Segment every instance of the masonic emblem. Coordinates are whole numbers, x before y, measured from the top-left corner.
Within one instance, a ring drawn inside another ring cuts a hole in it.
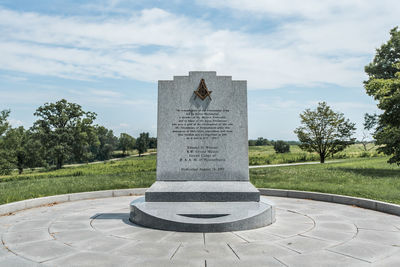
[[[205,83],[204,79],[201,79],[200,83],[196,91],[193,92],[202,100],[206,99],[208,95],[211,101],[210,93],[211,95],[212,91],[209,91]]]

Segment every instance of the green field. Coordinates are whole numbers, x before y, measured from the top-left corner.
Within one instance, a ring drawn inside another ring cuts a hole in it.
[[[296,145],[292,145],[290,148],[290,153],[285,153],[279,154],[275,153],[273,146],[249,146],[249,166],[257,165],[278,164],[300,162],[319,161],[319,155],[316,153],[312,153],[306,152],[302,150]],[[336,154],[332,157],[327,158],[326,160],[340,159],[351,158],[358,158],[362,157],[365,158],[383,156],[382,154],[379,154],[373,146],[374,145],[369,143],[367,147],[368,151],[364,151],[361,144],[356,144],[350,146],[343,151]]]
[[[387,163],[388,157],[379,157],[375,158],[357,158],[349,159],[336,163],[280,167],[251,169],[250,174],[251,180],[254,185],[259,188],[273,188],[312,191],[337,194],[368,198],[400,204],[400,167],[396,165],[391,165]]]
[[[289,189],[324,192],[376,199],[400,204],[400,166],[387,164],[388,157],[375,157],[373,158],[355,158],[347,159],[342,162],[325,164],[278,167],[254,169],[249,170],[252,183],[257,187]],[[53,171],[37,170],[31,173],[20,175],[0,176],[0,204],[26,199],[52,195],[80,192],[113,189],[149,187],[155,180],[156,160],[156,155],[141,157],[134,157],[98,164],[91,164],[61,169]]]

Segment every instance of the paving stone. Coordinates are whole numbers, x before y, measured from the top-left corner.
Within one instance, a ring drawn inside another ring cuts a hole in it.
[[[61,243],[54,240],[48,241],[42,241],[26,243],[19,245],[12,249],[13,252],[27,259],[37,262],[42,262],[53,259],[70,254],[78,252],[72,248],[66,245]]]
[[[400,247],[400,232],[380,231],[372,230],[360,229],[357,235],[357,240],[365,241],[375,243],[384,244],[392,246],[396,246]]]
[[[15,256],[15,255],[10,253],[10,255],[4,257],[0,257],[0,266],[25,267],[40,266],[39,263],[31,261],[28,260],[21,257]]]
[[[285,238],[295,236],[309,231],[314,228],[314,225],[308,223],[298,224],[295,222],[276,222],[265,229],[266,232],[281,237]]]
[[[180,245],[175,244],[172,247],[170,244],[150,242],[134,242],[134,241],[128,244],[110,252],[111,254],[121,256],[125,256],[137,258],[141,259],[145,258],[154,259],[170,259]]]
[[[92,227],[91,226],[89,221],[67,221],[69,222],[61,221],[56,221],[49,225],[49,230],[51,233],[56,232],[66,231],[77,230],[91,230]]]
[[[130,259],[128,257],[118,256],[103,253],[85,252],[81,252],[67,256],[58,258],[54,260],[47,261],[45,265],[52,266],[109,266],[129,266]]]
[[[132,224],[126,217],[129,212],[129,203],[135,197],[119,197],[62,203],[57,205],[29,209],[7,216],[0,216],[0,233],[7,247],[19,255],[12,253],[0,244],[0,266],[34,266],[36,262],[45,260],[41,265],[50,266],[97,265],[136,266],[205,266],[206,261],[208,266],[280,266],[284,264],[291,266],[358,266],[369,265],[367,261],[373,262],[373,266],[399,266],[400,249],[399,245],[400,217],[344,205],[300,199],[271,198],[277,205],[276,216],[277,222],[270,226],[253,230],[210,234],[170,232],[150,229]],[[353,223],[359,228],[358,235],[354,236],[357,230]],[[56,239],[49,235],[47,226]],[[72,246],[63,245],[64,242]],[[206,243],[204,247],[204,236]]]
[[[92,216],[96,214],[84,213],[86,212],[81,212],[79,213],[68,213],[67,215],[57,218],[57,221],[63,222],[61,221],[67,222],[69,222],[74,221],[72,222],[79,221],[90,221]]]
[[[339,245],[335,247],[329,248],[328,250],[339,253],[344,255],[363,260],[369,262],[374,262],[390,256],[400,252],[400,249],[397,247],[362,241],[354,239],[346,243]]]
[[[365,229],[375,230],[390,231],[397,231],[398,229],[394,226],[386,223],[382,223],[382,220],[376,220],[360,218],[356,218],[354,221],[354,223],[358,228]]]
[[[357,227],[353,224],[349,223],[337,222],[318,222],[316,226],[317,227],[320,229],[327,229],[335,231],[338,231],[346,233],[356,233],[357,231]]]
[[[370,264],[353,258],[344,256],[339,254],[328,251],[324,250],[305,254],[289,256],[285,257],[277,257],[277,259],[284,263],[286,266],[295,267],[318,267],[322,266],[326,267],[333,266],[331,267],[344,266],[348,267],[350,266],[359,267],[366,266],[370,266]]]
[[[81,241],[86,239],[86,240],[95,238],[96,237],[103,236],[99,232],[92,230],[73,230],[69,231],[66,231],[50,233],[54,236],[55,241],[56,240],[65,243],[69,245],[73,245],[73,244]]]
[[[261,258],[255,258],[248,260],[239,260],[231,261],[223,259],[215,259],[207,260],[207,267],[239,267],[258,266],[279,267],[283,267],[285,266],[276,259],[272,257],[263,257]]]
[[[129,228],[133,228],[134,225],[129,221],[129,215],[128,218],[114,219],[97,219],[97,218],[91,221],[91,226],[97,230],[104,231],[106,232],[111,230],[109,229],[122,228],[122,227]]]
[[[398,267],[400,262],[400,250],[399,253],[395,254],[381,260],[374,262],[374,266],[377,267]]]
[[[145,242],[155,242],[153,241],[159,242],[163,240],[174,233],[175,232],[150,229],[144,228],[139,231],[136,231],[131,234],[125,235],[124,238],[135,240],[139,240]]]
[[[47,240],[53,240],[52,236],[48,233],[47,229],[43,229],[39,230],[26,231],[14,232],[6,232],[3,236],[3,240],[6,246],[8,247],[12,247],[18,244],[29,242]]]
[[[110,236],[97,236],[99,237],[95,237],[88,240],[84,240],[79,242],[74,242],[72,245],[73,248],[80,250],[84,250],[98,252],[108,252],[128,244],[132,242],[131,240]]]
[[[242,243],[247,242],[241,238],[237,235],[231,232],[226,232],[224,233],[205,233],[205,242],[206,246],[209,244],[220,244],[218,243],[228,244],[226,243],[233,244]]]
[[[260,228],[262,229],[258,229],[242,231],[234,232],[234,233],[243,239],[249,241],[247,242],[252,242],[261,241],[270,242],[280,240],[283,238],[276,236],[278,235],[273,235],[265,231],[265,228]]]
[[[9,232],[28,231],[40,229],[47,229],[50,224],[50,221],[47,219],[43,219],[39,220],[27,220],[19,222],[14,225],[8,229]]]
[[[183,244],[196,244],[203,245],[204,243],[204,235],[203,233],[199,233],[179,232],[174,232],[173,234],[169,235],[162,240],[162,242],[169,243],[174,244],[172,243]]]
[[[0,241],[0,257],[6,256],[9,255],[10,252],[5,248],[3,244],[2,245]]]
[[[314,238],[321,239],[328,241],[332,241],[337,243],[341,243],[346,242],[354,238],[356,234],[356,231],[355,233],[347,232],[340,232],[340,231],[323,228],[316,228],[306,233],[302,234],[302,236],[310,237]]]
[[[328,214],[313,215],[312,217],[315,221],[322,222],[343,222],[344,218],[333,214],[328,213]]]
[[[283,256],[296,255],[299,253],[292,250],[274,243],[266,242],[251,242],[253,243],[234,244],[230,246],[236,253],[241,260],[250,260],[255,257],[261,258],[266,257],[274,257]]]
[[[149,229],[141,227],[127,225],[125,226],[118,224],[118,227],[114,228],[110,227],[107,231],[107,229],[100,228],[102,229],[100,230],[96,228],[94,229],[98,231],[99,232],[101,232],[107,235],[117,236],[117,237],[134,239],[134,237],[132,237],[132,234],[137,233],[139,233],[143,231],[149,231]]]
[[[283,246],[298,252],[301,253],[311,252],[317,250],[333,246],[335,243],[330,241],[326,241],[308,237],[304,236],[297,236],[289,238],[282,240],[274,242]]]
[[[188,259],[199,260],[206,260],[208,261],[214,259],[223,259],[229,261],[237,261],[239,260],[230,247],[226,244],[219,243],[221,244],[211,244],[206,247],[202,245],[197,245],[189,244],[191,245],[182,244],[179,248],[174,254],[173,259],[182,260]]]
[[[180,267],[178,266],[187,267],[202,267],[206,266],[204,260],[189,260],[191,259],[185,260],[167,260],[148,259],[144,260],[137,260],[133,262],[132,262],[131,266],[150,267],[161,267],[159,266],[166,267]]]

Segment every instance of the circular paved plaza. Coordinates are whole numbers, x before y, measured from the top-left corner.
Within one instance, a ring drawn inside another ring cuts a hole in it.
[[[400,217],[351,206],[309,200],[277,197],[267,197],[276,204],[276,221],[273,225],[254,230],[220,233],[192,233],[172,232],[142,228],[129,222],[129,204],[135,197],[130,196],[76,201],[29,209],[0,217],[0,230],[2,241],[0,249],[0,266],[400,266]]]

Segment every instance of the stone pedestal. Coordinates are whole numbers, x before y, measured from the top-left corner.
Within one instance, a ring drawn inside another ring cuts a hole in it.
[[[148,227],[166,230],[201,232],[215,232],[251,229],[269,225],[275,221],[275,212],[272,204],[260,201],[259,191],[249,182],[247,118],[247,94],[246,81],[232,81],[231,76],[217,76],[215,72],[190,72],[188,76],[175,76],[172,81],[159,81],[158,100],[157,180],[146,192],[145,196],[131,203],[130,221]]]

